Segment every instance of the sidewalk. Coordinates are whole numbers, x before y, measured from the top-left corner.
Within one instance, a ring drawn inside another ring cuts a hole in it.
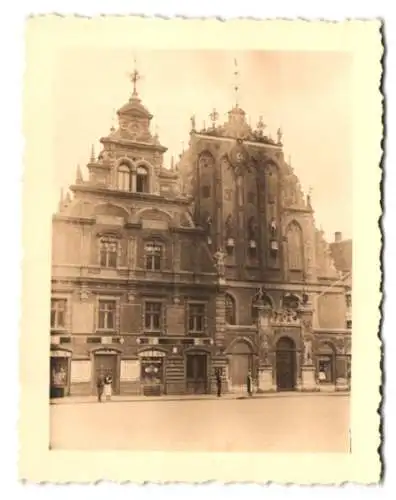
[[[314,392],[300,392],[291,392],[256,393],[251,398],[245,393],[229,393],[222,395],[219,399],[215,394],[195,395],[170,395],[154,396],[132,395],[114,395],[110,402],[138,402],[185,401],[214,400],[222,401],[227,400],[263,399],[272,398],[316,397],[341,396],[349,396],[349,392],[330,392],[326,391]],[[50,404],[58,405],[59,404],[82,404],[97,403],[97,397],[93,395],[88,396],[68,396],[63,398],[51,399]]]

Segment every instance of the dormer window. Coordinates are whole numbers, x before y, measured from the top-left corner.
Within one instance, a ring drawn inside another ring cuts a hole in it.
[[[105,237],[100,239],[99,248],[100,246],[99,256],[100,266],[107,268],[117,268],[118,246],[118,242],[115,238]]]
[[[137,170],[136,181],[136,192],[139,193],[147,193],[148,191],[148,172],[146,168],[141,166],[138,166]]]

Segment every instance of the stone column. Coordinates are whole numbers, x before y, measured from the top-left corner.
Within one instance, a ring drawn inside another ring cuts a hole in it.
[[[316,378],[316,370],[313,357],[313,342],[314,338],[313,333],[313,308],[308,299],[307,302],[300,307],[299,312],[301,320],[301,332],[303,352],[303,358],[301,370],[301,391],[319,391]]]
[[[270,353],[273,335],[271,320],[272,310],[271,306],[262,304],[258,304],[257,306],[258,328],[259,361],[258,364],[258,392],[271,392],[276,391],[276,387],[274,383],[273,372],[273,366],[270,359],[273,358],[272,353]]]
[[[224,346],[225,330],[225,292],[223,287],[219,287],[216,297],[216,307],[215,330],[215,335],[214,340],[217,348],[221,348]]]

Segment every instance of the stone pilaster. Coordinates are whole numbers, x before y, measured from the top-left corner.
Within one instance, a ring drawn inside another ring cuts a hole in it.
[[[220,348],[224,346],[225,328],[225,294],[224,290],[220,287],[216,296],[216,309],[215,332],[215,345]]]
[[[270,353],[271,349],[273,334],[271,320],[272,310],[270,306],[266,304],[256,304],[258,314],[257,315],[258,320],[257,324],[258,330],[259,357],[258,370],[258,392],[272,392],[276,390],[273,374],[273,363],[271,363],[271,359],[272,353]]]
[[[337,354],[336,359],[336,391],[349,391],[349,384],[347,372],[348,358],[345,354]]]
[[[316,378],[316,371],[313,356],[313,342],[314,338],[313,333],[313,308],[311,303],[307,300],[300,308],[299,311],[301,323],[301,332],[303,353],[303,357],[301,369],[301,384],[298,388],[302,391],[318,391],[319,389]]]

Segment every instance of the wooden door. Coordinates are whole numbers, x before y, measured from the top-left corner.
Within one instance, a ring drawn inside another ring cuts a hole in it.
[[[95,386],[96,391],[96,382],[98,378],[101,373],[105,376],[109,374],[112,376],[112,389],[114,393],[118,394],[118,386],[117,359],[117,355],[100,354],[96,354],[95,357],[95,361],[94,365],[95,367],[95,380],[94,378]]]
[[[188,354],[187,357],[186,364],[187,392],[195,394],[206,394],[208,391],[207,361],[207,354]]]
[[[276,381],[278,390],[294,390],[296,378],[296,352],[294,343],[291,339],[286,338],[280,340],[277,346],[276,355]]]

